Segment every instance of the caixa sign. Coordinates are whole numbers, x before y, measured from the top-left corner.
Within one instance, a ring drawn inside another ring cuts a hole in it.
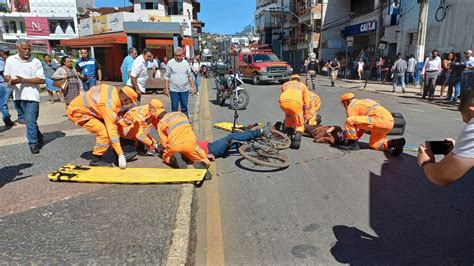
[[[345,36],[352,36],[359,35],[372,32],[375,32],[377,28],[377,22],[375,21],[368,21],[370,22],[366,22],[354,25],[348,26],[345,29]]]

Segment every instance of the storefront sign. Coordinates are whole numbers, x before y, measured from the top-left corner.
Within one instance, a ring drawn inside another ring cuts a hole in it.
[[[152,15],[148,15],[148,21],[151,22],[171,22],[171,18],[169,17],[160,16]]]
[[[369,21],[371,22],[367,22],[359,24],[349,26],[345,28],[345,35],[348,36],[354,36],[372,32],[375,32],[377,27],[377,22],[375,21]]]
[[[139,13],[132,13],[126,12],[128,13],[124,13],[124,21],[127,22],[149,22],[149,19],[147,14]]]
[[[94,34],[100,34],[107,33],[108,24],[107,21],[107,15],[104,15],[100,16],[92,17],[93,31]]]
[[[79,31],[79,35],[82,36],[86,36],[93,35],[92,18],[86,18],[80,20]]]
[[[45,17],[25,17],[24,22],[25,20],[25,25],[27,36],[49,36],[50,34],[48,19]]]
[[[171,16],[171,22],[176,22],[180,23],[183,33],[184,36],[192,36],[192,32],[191,21],[185,16]]]
[[[123,31],[123,25],[124,17],[124,13],[113,13],[107,15],[107,33],[112,32],[119,32]]]

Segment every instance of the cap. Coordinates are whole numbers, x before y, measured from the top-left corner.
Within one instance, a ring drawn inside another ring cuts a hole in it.
[[[467,54],[472,54],[473,53],[472,50],[468,50],[463,53]]]
[[[157,99],[152,99],[149,104],[151,106],[157,109],[164,109],[164,107],[162,101],[161,101]]]
[[[300,76],[295,74],[296,75],[291,75],[290,81],[291,80],[296,80],[300,81]]]
[[[121,91],[127,96],[131,99],[134,104],[138,104],[138,95],[135,90],[130,87],[126,86],[124,86]]]
[[[3,52],[9,52],[9,48],[7,46],[3,45],[0,46],[0,51]]]
[[[341,98],[340,102],[342,103],[344,101],[351,100],[349,99],[354,99],[355,97],[356,96],[352,93],[346,93],[342,95]]]

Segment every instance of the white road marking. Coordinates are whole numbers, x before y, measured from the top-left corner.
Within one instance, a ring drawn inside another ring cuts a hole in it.
[[[406,107],[403,108],[413,111],[420,112],[425,112],[425,111],[417,109]]]
[[[21,136],[23,137],[16,137],[12,138],[0,139],[0,147],[17,144],[26,143],[27,143],[27,140],[25,136]],[[77,129],[74,129],[61,131],[66,134],[65,135],[64,137],[71,136],[76,136],[87,135],[92,134],[81,128]],[[47,136],[44,141],[48,142]]]
[[[337,91],[330,89],[326,89],[326,91],[335,92]]]

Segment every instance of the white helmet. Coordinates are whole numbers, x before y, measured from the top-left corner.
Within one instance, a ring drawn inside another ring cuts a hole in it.
[[[316,55],[314,52],[310,54],[310,59],[314,59],[312,60],[316,59]]]

